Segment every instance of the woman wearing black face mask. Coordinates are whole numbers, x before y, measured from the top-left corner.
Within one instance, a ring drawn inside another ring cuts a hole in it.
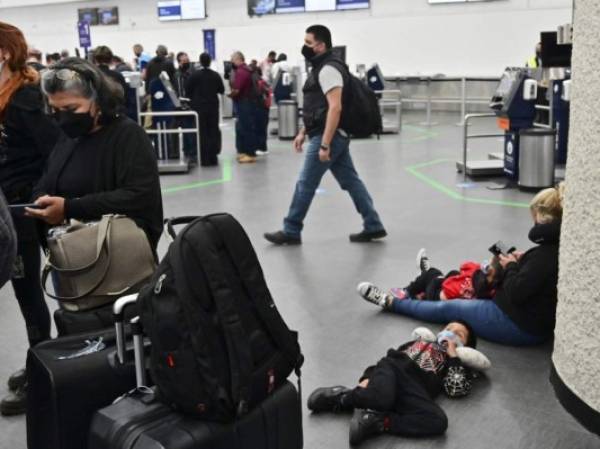
[[[27,44],[21,31],[9,24],[0,22],[0,186],[10,205],[30,203],[33,188],[42,175],[45,162],[56,142],[60,132],[52,120],[44,114],[44,103],[39,87],[39,75],[26,64]],[[50,316],[40,284],[40,247],[34,219],[24,217],[22,213],[14,213],[13,218],[18,238],[18,256],[12,279],[13,288],[26,324],[30,347],[50,338]],[[24,412],[26,376],[23,369],[9,378],[9,389],[13,392],[0,403],[0,412],[4,415],[12,415]]]
[[[156,248],[162,229],[162,203],[158,170],[151,142],[142,127],[119,113],[121,99],[120,94],[98,68],[86,61],[76,58],[67,58],[43,74],[41,84],[53,117],[66,135],[58,142],[48,162],[47,170],[35,189],[34,197],[41,210],[27,209],[27,215],[43,220],[49,225],[58,225],[69,219],[84,221],[98,220],[105,214],[120,214],[130,217],[145,232],[152,247]]]

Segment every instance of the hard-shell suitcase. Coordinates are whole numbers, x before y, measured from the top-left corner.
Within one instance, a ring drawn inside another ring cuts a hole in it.
[[[27,440],[29,449],[84,449],[87,443],[89,427],[94,412],[110,404],[118,397],[135,387],[135,364],[131,361],[126,363],[127,355],[133,352],[131,348],[126,349],[122,341],[124,332],[123,315],[125,306],[135,302],[137,295],[132,295],[115,302],[115,330],[106,330],[93,333],[70,336],[44,342],[29,351],[27,359],[28,390],[27,413]]]
[[[143,339],[140,322],[136,319],[132,323],[136,368],[136,379],[138,387],[135,392],[122,398],[113,404],[100,410],[94,415],[90,430],[88,449],[302,449],[303,443],[301,396],[290,382],[286,381],[259,405],[247,414],[231,423],[225,424],[199,420],[177,412],[156,400],[153,391],[146,387]]]
[[[288,381],[271,394],[265,401],[242,418],[230,424],[202,421],[192,417],[187,417],[156,401],[146,401],[145,396],[152,398],[152,394],[135,393],[97,412],[92,421],[88,449],[301,449],[303,445],[302,422],[300,416],[300,406],[298,393],[292,384]]]

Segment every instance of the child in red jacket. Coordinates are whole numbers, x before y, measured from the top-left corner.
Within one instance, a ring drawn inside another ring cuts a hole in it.
[[[441,271],[430,266],[429,260],[424,249],[421,249],[417,257],[421,274],[405,288],[392,289],[391,294],[400,299],[408,298],[430,300],[475,299],[489,299],[493,297],[501,279],[502,270],[497,257],[493,258],[489,264],[485,265],[469,261],[462,263],[459,271],[455,270],[451,271],[444,276]]]

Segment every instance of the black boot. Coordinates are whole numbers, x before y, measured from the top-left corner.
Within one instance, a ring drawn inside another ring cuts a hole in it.
[[[4,416],[11,416],[23,414],[26,412],[27,388],[27,383],[19,388],[14,392],[9,393],[0,403],[0,413]]]
[[[351,390],[343,386],[336,386],[334,387],[318,388],[312,393],[308,399],[307,405],[310,410],[317,413],[320,412],[337,412],[352,411],[353,407],[343,403],[343,399]]]
[[[382,413],[370,410],[356,410],[350,424],[349,437],[350,445],[357,445],[370,437],[382,434],[387,431],[386,415]]]
[[[9,390],[14,392],[23,386],[27,381],[25,367],[12,374],[9,378],[7,383]]]
[[[276,245],[300,245],[302,242],[300,237],[291,236],[283,231],[279,231],[271,233],[265,233],[264,238],[270,242]]]
[[[384,229],[379,231],[369,232],[365,231],[355,234],[351,234],[349,237],[350,241],[354,243],[366,243],[370,242],[374,240],[381,239],[387,236],[387,233]]]

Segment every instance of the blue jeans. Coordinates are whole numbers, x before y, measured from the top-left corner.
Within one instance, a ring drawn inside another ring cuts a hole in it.
[[[393,312],[426,321],[444,324],[460,319],[470,324],[477,336],[496,343],[517,346],[525,346],[539,344],[549,339],[549,336],[535,336],[523,331],[491,300],[483,300],[479,299],[467,300],[429,301],[406,299],[394,299],[392,307]]]
[[[368,232],[376,232],[384,229],[379,217],[374,208],[373,201],[355,169],[349,150],[349,139],[337,133],[330,145],[330,161],[324,163],[319,160],[319,152],[322,139],[321,135],[310,138],[303,168],[298,179],[290,208],[287,216],[284,221],[284,232],[290,236],[299,237],[303,228],[303,221],[307,213],[316,191],[325,173],[330,170],[342,189],[348,191],[358,212],[362,215],[364,223],[364,230]]]

